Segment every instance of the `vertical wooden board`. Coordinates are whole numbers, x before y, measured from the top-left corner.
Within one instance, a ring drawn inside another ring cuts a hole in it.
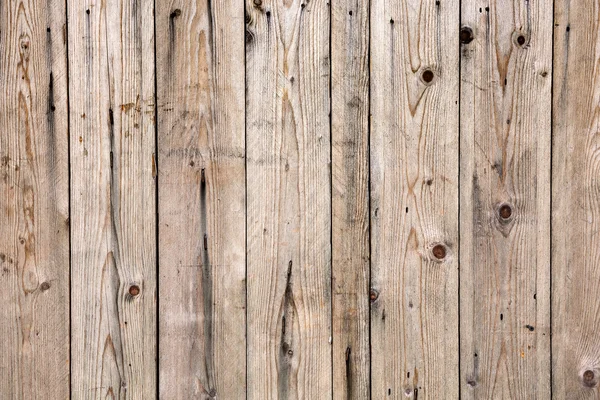
[[[372,265],[371,270],[371,300],[372,398],[454,398],[458,396],[458,158],[458,38],[459,4],[457,0],[426,1],[408,0],[373,0],[371,4],[371,232]]]
[[[244,125],[244,4],[242,0],[213,1],[209,0],[157,2],[157,59],[159,138],[159,269],[160,273],[159,304],[159,371],[160,397],[172,399],[203,399],[207,398],[244,399],[246,394],[245,297],[245,140]]]
[[[333,394],[335,399],[368,399],[370,391],[369,304],[370,255],[369,240],[369,157],[368,151],[369,105],[369,3],[361,0],[335,1],[331,3],[332,115],[332,259]]]
[[[325,0],[247,0],[246,50],[247,98],[247,190],[248,212],[247,218],[248,340],[248,398],[255,399],[295,398],[302,399],[332,398],[331,323],[331,229],[329,95],[330,64],[329,57],[329,3]]]
[[[156,228],[155,189],[154,32],[152,0],[78,1],[68,2],[69,76],[70,110],[72,289],[71,321],[72,325],[72,399],[108,397],[150,399],[156,397]]]
[[[69,397],[69,271],[67,74],[64,1],[0,1],[0,303],[0,399],[63,399]]]
[[[552,39],[552,1],[497,0],[493,1],[466,0],[462,2],[461,61],[461,244],[460,255],[461,275],[460,288],[461,310],[461,391],[463,399],[479,398],[550,399],[550,258],[550,170]],[[467,28],[473,31],[471,39]]]
[[[598,65],[600,54],[600,10],[598,2],[588,0],[575,2],[560,0],[555,2],[554,29],[554,74],[552,196],[552,294],[553,398],[558,399],[597,399],[600,376],[600,315],[597,311],[600,306],[600,274],[599,251],[600,239],[597,234],[600,228],[598,180],[598,155],[600,151],[598,136],[600,89]]]

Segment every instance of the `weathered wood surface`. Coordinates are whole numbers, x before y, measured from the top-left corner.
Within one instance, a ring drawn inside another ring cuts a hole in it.
[[[242,0],[211,1],[207,0],[187,1],[157,2],[157,42],[159,182],[159,341],[159,369],[160,397],[167,399],[244,399],[246,394],[245,291],[245,210],[244,55],[244,6]]]
[[[331,325],[331,277],[330,114],[329,5],[325,0],[247,0],[246,48],[247,176],[247,208],[248,384],[248,399],[298,398],[303,399],[332,398]]]
[[[64,33],[66,17],[64,1],[0,1],[0,399],[60,399],[69,397],[69,248],[67,100],[67,48]]]
[[[554,27],[553,145],[552,242],[552,294],[553,398],[558,399],[598,399],[598,384],[600,380],[600,270],[599,248],[600,210],[598,184],[600,144],[598,137],[600,86],[597,67],[600,56],[600,10],[598,2],[590,1],[573,2],[557,0],[555,4]]]
[[[389,397],[422,399],[457,398],[459,389],[458,370],[458,110],[459,55],[457,42],[459,14],[458,1],[437,2],[374,0],[371,4],[371,233],[371,301],[372,397],[378,399]]]
[[[486,4],[473,0],[462,1],[461,94],[461,171],[460,209],[461,213],[460,284],[461,314],[461,393],[463,399],[479,398],[550,399],[550,159],[551,127],[552,27],[552,4],[548,1],[492,1]],[[466,29],[472,29],[472,41]]]
[[[369,135],[369,11],[368,2],[353,0],[349,1],[336,1],[331,4],[331,47],[332,155],[332,311],[333,359],[333,393],[335,399],[368,399],[370,391],[369,304],[370,265],[369,228],[369,156],[368,151]]]
[[[598,253],[597,124],[600,6],[597,1],[539,0],[190,0],[0,0],[0,398],[329,399],[408,398],[597,399],[600,385],[600,270]]]
[[[71,394],[72,398],[125,398],[144,399],[153,398],[156,393],[156,228],[155,189],[154,43],[153,0],[117,0],[108,2],[91,0],[86,2],[68,1],[68,12],[71,198]]]

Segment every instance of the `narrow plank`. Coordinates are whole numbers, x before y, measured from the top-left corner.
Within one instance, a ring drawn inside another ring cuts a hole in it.
[[[159,269],[160,273],[159,302],[159,369],[160,397],[171,399],[245,399],[246,348],[245,343],[245,162],[244,103],[244,5],[242,0],[176,0],[157,3],[157,62],[159,135]]]
[[[69,220],[67,92],[67,48],[64,34],[66,15],[64,2],[55,0],[33,0],[0,2],[0,288],[0,399],[63,399],[69,397]]]
[[[333,391],[335,399],[368,399],[370,391],[369,302],[370,257],[369,238],[369,161],[368,147],[369,107],[369,3],[361,0],[332,2],[331,16],[332,130],[332,279],[333,294],[332,301],[333,359]]]
[[[100,0],[72,1],[68,5],[71,182],[72,306],[72,398],[125,398],[150,399],[156,397],[156,247],[155,173],[154,48],[153,0],[142,0],[105,2]]]
[[[430,1],[406,0],[372,0],[371,5],[371,232],[371,301],[372,398],[394,398],[433,399],[458,397],[458,133],[458,99],[459,61],[458,42],[459,3],[455,0]]]
[[[550,398],[550,168],[552,48],[552,1],[493,0],[488,2],[467,0],[462,2],[461,101],[461,205],[460,288],[461,310],[461,391],[463,399],[481,398],[516,399]]]
[[[329,3],[325,0],[247,0],[246,50],[247,98],[247,214],[248,344],[248,399],[296,398],[301,399],[332,398],[331,326],[331,229],[329,95],[330,64],[329,55]]]
[[[552,312],[553,398],[558,399],[598,399],[598,386],[600,379],[600,315],[598,311],[600,304],[600,265],[599,260],[600,239],[597,234],[600,227],[600,208],[598,186],[600,143],[598,136],[600,87],[598,65],[600,54],[600,5],[596,2],[587,0],[575,2],[556,0],[555,4],[554,27],[553,153],[552,234]]]

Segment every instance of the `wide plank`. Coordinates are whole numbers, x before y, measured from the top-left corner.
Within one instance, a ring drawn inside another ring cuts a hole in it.
[[[332,394],[331,325],[331,264],[330,99],[329,81],[330,77],[330,10],[327,0],[246,0],[247,152],[247,190],[248,370],[248,399],[330,399]]]
[[[361,0],[335,1],[331,4],[331,50],[332,166],[332,288],[333,372],[333,391],[335,399],[368,399],[370,391],[369,303],[370,256],[369,239],[369,130],[369,3]]]
[[[244,399],[246,395],[245,298],[245,150],[244,117],[244,4],[242,0],[176,0],[158,2],[156,15],[157,45],[159,228],[159,372],[160,399]]]
[[[458,248],[458,123],[459,61],[458,38],[459,0],[371,0],[371,136],[370,143],[371,197],[371,303],[372,397],[376,399],[391,398],[436,399],[458,397]]]
[[[71,198],[71,298],[72,398],[120,398],[151,399],[156,397],[156,225],[154,59],[154,2],[150,0],[81,1],[69,0],[68,8]]]
[[[69,397],[69,212],[68,157],[67,46],[65,34],[66,13],[64,1],[52,0],[0,1],[0,399],[64,399]]]
[[[550,174],[552,43],[552,1],[493,0],[488,2],[466,0],[461,3],[461,133],[460,175],[461,235],[460,257],[461,399],[549,399],[550,395]]]
[[[600,56],[600,5],[593,0],[575,1],[556,0],[554,19],[553,141],[552,176],[552,365],[553,399],[598,399],[600,376],[600,261],[600,187],[598,179],[600,172],[600,146],[598,105],[600,98],[600,72],[597,67]]]

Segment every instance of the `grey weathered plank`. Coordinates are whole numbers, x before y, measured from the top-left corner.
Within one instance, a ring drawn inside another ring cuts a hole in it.
[[[458,104],[459,59],[458,40],[459,1],[373,0],[371,4],[371,209],[372,289],[371,300],[372,398],[457,398],[459,389],[458,370]]]
[[[156,396],[156,237],[155,182],[154,41],[153,0],[116,1],[108,2],[92,0],[83,2],[71,0],[68,4],[71,183],[71,254],[72,398],[126,398],[150,399]]]
[[[0,399],[63,399],[69,397],[69,254],[68,193],[67,93],[66,40],[64,33],[66,15],[64,2],[52,0],[20,2],[10,1],[0,2]]]
[[[248,212],[247,218],[248,340],[248,398],[254,399],[296,398],[301,399],[332,398],[331,334],[331,256],[330,233],[331,229],[329,95],[330,64],[329,57],[329,6],[326,0],[299,1],[277,0],[247,0],[246,50],[247,98],[247,186]]]
[[[552,294],[553,398],[558,399],[597,399],[600,379],[600,287],[600,261],[598,257],[600,220],[598,213],[600,209],[598,186],[600,143],[598,139],[598,102],[600,91],[597,68],[600,52],[598,36],[600,32],[599,5],[594,1],[573,1],[556,0],[555,4],[554,27],[553,153],[552,234]]]
[[[462,42],[461,59],[461,244],[460,253],[461,277],[460,288],[461,310],[461,393],[463,399],[480,398],[546,399],[550,397],[550,258],[550,170],[552,39],[552,1],[494,0],[484,4],[475,0],[462,1]],[[472,41],[466,29],[472,29]]]
[[[370,253],[369,242],[369,161],[368,146],[369,107],[369,3],[362,0],[336,1],[331,4],[332,116],[332,275],[333,387],[334,399],[368,399],[370,391],[369,304]]]
[[[208,0],[156,2],[157,43],[159,179],[159,264],[160,278],[159,299],[159,369],[160,397],[172,399],[198,399],[202,398],[243,399],[245,395],[246,348],[245,343],[245,174],[244,96],[244,4],[242,0],[212,1]]]

